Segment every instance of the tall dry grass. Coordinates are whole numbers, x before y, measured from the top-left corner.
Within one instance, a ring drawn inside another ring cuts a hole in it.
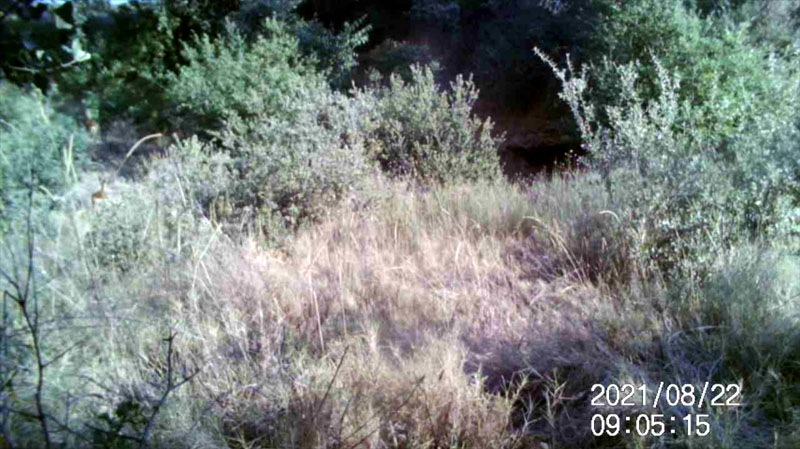
[[[734,447],[743,440],[755,447],[774,438],[778,447],[789,447],[798,436],[785,428],[753,423],[760,417],[789,425],[793,419],[796,382],[790,375],[799,345],[789,317],[797,311],[796,292],[789,282],[768,276],[770,263],[756,257],[757,250],[719,261],[717,281],[709,287],[666,285],[637,259],[638,224],[610,202],[592,174],[516,186],[504,182],[464,184],[420,190],[401,182],[373,180],[372,204],[344,203],[276,249],[265,247],[256,235],[234,242],[215,224],[198,215],[181,191],[179,178],[157,177],[134,185],[118,180],[100,209],[92,213],[77,207],[52,214],[38,247],[40,274],[47,279],[46,316],[59,325],[60,341],[48,333],[51,351],[58,351],[62,341],[80,343],[55,365],[49,392],[53,412],[70,416],[76,434],[55,436],[77,446],[113,447],[123,440],[112,435],[137,436],[164,390],[167,369],[165,336],[176,332],[171,362],[178,379],[202,370],[192,381],[171,392],[155,423],[151,445],[162,447],[299,447],[303,448],[530,447]],[[636,384],[726,382],[742,375],[753,400],[739,410],[715,410],[713,438],[648,439],[592,436],[588,422],[597,410],[588,404],[593,383]],[[761,303],[761,334],[752,333],[741,310]],[[746,289],[749,274],[765,272],[755,290]],[[738,371],[715,362],[721,356],[740,361]],[[62,397],[66,392],[81,399],[66,407]],[[703,331],[711,319],[721,332]],[[762,293],[757,302],[748,300],[752,291]],[[84,325],[65,324],[80,316]],[[18,422],[15,432],[31,429]],[[115,243],[114,235],[133,240]]]

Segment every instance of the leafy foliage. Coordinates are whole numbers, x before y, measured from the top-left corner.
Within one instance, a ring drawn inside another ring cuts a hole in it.
[[[224,37],[213,41],[206,35],[197,38],[192,46],[186,46],[184,54],[188,62],[179,75],[169,75],[168,94],[188,120],[201,128],[220,129],[226,121],[236,116],[247,121],[257,117],[289,116],[293,113],[284,108],[283,99],[295,91],[323,81],[323,77],[317,73],[311,61],[299,55],[297,39],[290,34],[286,26],[276,20],[270,19],[265,22],[267,36],[258,37],[252,44],[248,44],[243,36],[230,25]]]
[[[442,92],[435,81],[433,72],[430,67],[411,66],[411,81],[407,83],[398,74],[391,75],[389,87],[383,88],[374,86],[356,93],[362,101],[372,94],[377,100],[366,125],[369,138],[374,139],[371,152],[387,172],[394,175],[409,175],[422,181],[445,182],[456,180],[492,179],[499,176],[498,150],[501,139],[491,135],[493,124],[489,118],[483,121],[472,115],[472,109],[478,97],[478,91],[471,79],[465,80],[461,75],[451,84],[451,92]]]
[[[760,44],[766,44],[779,51],[790,51],[800,38],[800,4],[790,1],[751,0],[694,0],[699,12],[704,15],[715,14],[731,14],[738,21],[748,23],[749,33],[753,41]]]
[[[348,88],[351,82],[351,72],[358,65],[356,48],[365,45],[369,39],[368,34],[371,28],[369,25],[364,26],[365,19],[361,18],[353,23],[345,23],[343,29],[339,34],[335,34],[317,21],[300,21],[296,26],[300,49],[307,55],[317,58],[317,67],[336,88]]]
[[[595,165],[602,173],[607,190],[646,218],[651,231],[639,248],[669,272],[674,268],[694,270],[708,264],[722,250],[746,240],[798,233],[798,201],[797,122],[793,119],[800,106],[798,86],[797,54],[773,52],[770,46],[753,38],[746,22],[737,22],[734,15],[722,12],[704,17],[680,0],[663,2],[644,0],[621,2],[600,0],[593,3],[603,12],[595,34],[593,51],[604,56],[578,75],[569,67],[569,76],[550,63],[563,83],[562,97],[570,107]]]
[[[78,99],[87,101],[95,120],[107,124],[115,120],[132,120],[141,127],[163,129],[170,124],[171,104],[164,89],[167,73],[177,73],[185,62],[181,55],[182,45],[198,33],[216,36],[223,30],[225,18],[234,15],[239,9],[238,2],[210,2],[206,0],[181,0],[157,2],[130,2],[111,8],[100,8],[86,5],[80,9],[86,17],[81,26],[88,50],[97,56],[78,70],[71,71],[58,78],[61,88]]]
[[[92,229],[87,238],[91,252],[96,259],[98,265],[108,268],[110,272],[114,271],[127,272],[140,264],[147,264],[151,258],[144,241],[147,236],[146,230],[152,218],[152,212],[148,210],[147,202],[139,198],[128,198],[124,208],[121,204],[99,205],[93,216]],[[139,213],[131,215],[131,209],[135,209]]]
[[[3,75],[9,80],[18,84],[33,83],[46,93],[51,81],[58,73],[90,59],[91,55],[83,50],[79,19],[72,1],[66,1],[57,6],[31,0],[4,2],[0,19],[0,65]]]
[[[213,43],[204,36],[198,39],[194,48],[187,49],[186,56],[190,62],[179,76],[173,77],[169,90],[186,114],[198,123],[208,124],[215,137],[215,145],[231,158],[226,167],[232,179],[222,199],[218,189],[201,200],[210,213],[213,201],[225,201],[226,214],[252,224],[260,229],[277,231],[296,227],[318,215],[322,205],[338,200],[363,177],[366,164],[360,139],[342,140],[358,124],[349,100],[341,94],[332,92],[325,79],[315,68],[313,60],[298,55],[298,39],[291,35],[287,27],[272,18],[266,22],[267,36],[260,37],[248,45],[238,32],[231,28],[225,38]],[[203,152],[192,150],[199,156]]]
[[[783,84],[780,79],[786,75],[796,57],[789,56],[784,62],[769,56],[770,49],[752,44],[747,23],[734,21],[730,15],[700,17],[696,11],[687,7],[683,0],[656,1],[652,0],[636,0],[622,3],[609,0],[597,0],[596,5],[606,12],[595,25],[591,49],[594,55],[592,102],[613,107],[620,98],[616,95],[625,88],[619,85],[620,78],[612,61],[618,64],[635,63],[638,95],[646,102],[654,100],[659,92],[659,75],[651,57],[656,56],[665,68],[680,77],[679,93],[682,99],[691,102],[695,115],[696,131],[712,145],[723,146],[733,138],[760,121],[780,121],[793,113],[791,101],[781,101]],[[600,110],[601,118],[606,119],[604,110]]]
[[[0,210],[12,203],[15,196],[19,191],[29,185],[32,176],[37,186],[51,193],[56,193],[77,178],[77,169],[87,161],[87,151],[88,135],[73,119],[55,111],[49,99],[36,89],[27,92],[7,82],[0,82]]]
[[[800,216],[794,195],[800,182],[796,140],[799,132],[790,118],[766,116],[751,124],[723,151],[717,151],[716,140],[700,131],[704,110],[688,101],[681,101],[679,80],[653,57],[658,79],[658,97],[648,103],[639,95],[638,65],[609,63],[621,86],[618,105],[605,108],[609,125],[599,122],[594,105],[586,100],[588,70],[578,74],[569,66],[570,77],[540,53],[551,64],[564,86],[561,96],[569,104],[579,126],[585,146],[591,153],[592,163],[602,173],[607,191],[645,219],[650,232],[648,237],[639,242],[641,251],[667,271],[674,269],[699,270],[722,250],[741,242],[761,238],[798,233]],[[775,72],[773,86],[784,86],[782,98],[772,97],[776,109],[798,107],[798,85],[789,72]]]
[[[193,59],[202,56],[192,52],[214,51],[217,38],[227,42],[231,49],[237,46],[242,51],[261,35],[273,33],[272,29],[263,29],[263,19],[257,27],[246,23],[269,12],[280,13],[282,26],[300,39],[303,52],[306,56],[315,58],[317,68],[323,72],[338,86],[348,84],[350,69],[356,65],[355,48],[366,42],[368,27],[362,27],[361,22],[346,26],[341,33],[335,34],[315,22],[305,22],[293,19],[290,13],[294,7],[273,2],[240,8],[239,2],[208,2],[204,0],[191,0],[155,5],[135,2],[89,16],[84,27],[91,51],[99,56],[86,68],[67,75],[60,80],[64,87],[78,97],[82,97],[87,89],[93,92],[90,102],[104,122],[114,119],[133,119],[139,125],[154,126],[158,129],[179,126],[209,126],[207,122],[182,124],[175,123],[173,90],[169,92],[165,89]],[[236,37],[229,34],[237,26]]]
[[[59,78],[62,89],[87,102],[93,119],[106,124],[114,120],[132,119],[139,125],[150,125],[163,126],[166,120],[163,114],[169,104],[164,94],[163,84],[166,73],[178,70],[180,64],[179,19],[169,14],[167,10],[143,3],[136,2],[105,11],[92,12],[87,18],[83,28],[90,51],[98,56],[88,64]]]

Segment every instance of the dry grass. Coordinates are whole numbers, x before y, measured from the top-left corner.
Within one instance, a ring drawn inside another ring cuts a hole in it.
[[[798,340],[767,306],[762,315],[768,331],[757,339],[724,339],[686,330],[677,320],[697,319],[689,327],[698,327],[719,310],[725,288],[734,288],[759,266],[721,261],[720,295],[677,303],[672,289],[644,277],[631,252],[637,228],[612,208],[591,176],[537,182],[525,189],[504,183],[463,185],[419,191],[404,184],[376,181],[376,200],[367,208],[346,203],[278,249],[265,249],[255,237],[234,243],[204,218],[197,218],[178,193],[162,194],[179,186],[117,184],[103,211],[87,216],[85,210],[53,214],[59,237],[41,242],[41,267],[50,275],[51,303],[63,305],[52,317],[88,314],[92,328],[64,327],[64,339],[87,339],[58,369],[57,391],[76,390],[88,396],[72,412],[89,419],[104,411],[113,417],[128,400],[149,410],[163,388],[166,370],[164,337],[168,328],[178,330],[173,363],[184,374],[203,368],[197,378],[172,394],[159,419],[154,445],[199,447],[402,448],[443,447],[665,447],[671,441],[592,436],[589,424],[595,408],[588,406],[593,383],[700,383],[723,372],[709,369],[720,349],[709,342],[739,341],[746,370],[763,373],[748,380],[762,402],[754,408],[714,411],[714,439],[680,438],[671,442],[684,447],[736,447],[733,442],[751,441],[754,447],[772,438],[752,422],[777,403],[786,404],[785,423],[791,423],[795,380],[788,378]],[[125,269],[102,266],[103,247],[91,231],[117,223],[140,223],[129,231],[137,244]],[[770,365],[778,377],[770,381],[752,354],[769,354],[780,363]],[[783,312],[797,310],[791,289],[781,293]],[[796,433],[782,431],[777,447],[790,447]],[[136,420],[128,420],[120,432],[136,435]],[[732,314],[717,325],[741,320]],[[789,346],[776,353],[775,340]],[[687,308],[698,301],[709,309]]]
[[[514,434],[510,421],[540,420],[548,406],[538,400],[550,390],[542,386],[560,373],[570,385],[562,394],[580,393],[602,377],[617,356],[604,339],[603,320],[616,320],[618,304],[605,294],[602,285],[592,283],[573,253],[558,245],[569,237],[552,228],[538,243],[540,224],[572,219],[563,212],[570,193],[568,185],[555,183],[528,192],[505,184],[451,187],[422,193],[395,183],[378,206],[361,212],[346,208],[331,212],[327,220],[300,233],[284,250],[267,252],[253,242],[243,246],[216,245],[203,258],[187,302],[178,306],[183,327],[203,330],[196,350],[207,361],[216,359],[225,376],[213,367],[203,382],[215,396],[236,390],[236,385],[258,384],[271,409],[283,409],[317,431],[272,438],[297,442],[312,437],[316,445],[329,446],[332,438],[396,445],[401,438],[407,446],[467,444],[479,447],[498,447],[518,444],[522,434]],[[523,242],[551,252],[547,276],[535,276]],[[335,379],[332,370],[344,347],[351,349]],[[298,368],[297,350],[314,366]],[[589,211],[574,209],[579,227]],[[558,423],[534,424],[549,434]],[[522,411],[524,401],[536,401],[536,409]],[[310,402],[321,411],[298,413]],[[297,387],[297,376],[308,376],[304,389]],[[255,378],[257,372],[268,373],[271,381]],[[232,401],[253,413],[247,401]],[[575,206],[592,207],[586,198]],[[231,369],[246,378],[230,378]],[[360,431],[341,429],[348,423]],[[263,434],[251,428],[245,435]],[[320,399],[329,384],[332,392]],[[549,407],[565,407],[562,401]]]

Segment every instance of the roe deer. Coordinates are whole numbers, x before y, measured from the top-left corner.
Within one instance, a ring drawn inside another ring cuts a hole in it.
[[[100,178],[101,188],[97,191],[92,194],[91,197],[92,208],[94,209],[96,202],[100,200],[106,199],[105,188],[108,180],[104,178]]]
[[[96,137],[99,135],[100,131],[100,127],[99,123],[93,120],[89,119],[87,119],[84,123],[85,127],[92,137]]]
[[[116,171],[112,176],[114,177],[118,176],[123,166],[128,159],[142,143],[148,140],[160,137],[161,133],[156,133],[142,138],[134,144],[128,152]],[[101,188],[90,196],[93,210],[95,205],[98,200],[102,200],[106,199],[106,195],[105,188],[109,178],[100,177]]]

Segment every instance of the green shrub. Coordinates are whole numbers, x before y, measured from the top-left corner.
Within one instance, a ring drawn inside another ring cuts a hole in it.
[[[124,203],[113,201],[109,204],[99,204],[92,217],[92,229],[87,237],[90,250],[99,266],[123,272],[127,272],[139,266],[148,264],[150,256],[146,247],[148,235],[146,231],[152,218],[151,211],[147,211],[147,204],[138,196],[127,198]],[[136,210],[135,214],[130,212]]]
[[[235,116],[243,120],[251,120],[257,118],[285,118],[294,114],[286,100],[295,92],[321,83],[325,80],[314,68],[313,61],[300,55],[297,39],[290,34],[286,25],[274,19],[270,19],[265,22],[266,35],[257,37],[251,44],[230,24],[221,38],[212,40],[209,35],[202,35],[184,48],[184,57],[189,61],[178,75],[169,75],[168,95],[178,106],[178,110],[199,128],[222,129],[225,121]]]
[[[798,168],[796,139],[798,135],[796,116],[800,103],[797,53],[776,51],[761,38],[742,8],[735,15],[725,8],[704,16],[681,0],[620,2],[599,0],[593,6],[604,12],[594,34],[592,51],[597,55],[589,71],[565,81],[563,94],[579,123],[584,143],[592,154],[595,165],[603,171],[607,189],[625,195],[648,218],[654,231],[645,247],[647,253],[671,267],[681,266],[683,257],[692,254],[690,266],[699,266],[696,257],[714,258],[709,244],[718,250],[742,240],[793,234],[798,231]],[[588,90],[588,72],[592,72],[592,91]]]
[[[79,31],[85,39],[88,49],[95,57],[75,69],[59,75],[56,79],[62,90],[81,100],[90,92],[94,93],[93,105],[99,114],[93,118],[105,125],[118,120],[133,120],[138,126],[150,130],[169,127],[172,112],[165,89],[167,73],[177,73],[185,62],[181,56],[182,44],[200,33],[217,37],[224,28],[224,18],[239,11],[239,2],[212,2],[208,0],[193,0],[172,2],[127,2],[113,7],[82,2],[76,6],[85,17]]]
[[[478,91],[471,79],[465,80],[460,76],[451,84],[451,92],[442,92],[435,81],[433,72],[429,67],[411,66],[412,78],[407,84],[399,75],[392,75],[388,88],[371,87],[356,93],[357,101],[368,102],[365,97],[374,95],[376,103],[368,110],[369,122],[364,125],[373,144],[371,150],[372,154],[380,163],[385,171],[393,175],[408,175],[423,181],[446,182],[456,180],[492,179],[499,176],[498,150],[502,137],[496,138],[491,135],[493,124],[490,119],[483,121],[472,115],[472,109],[478,97]]]
[[[248,44],[240,34],[231,28],[224,38],[214,42],[203,36],[184,52],[190,63],[170,83],[169,90],[187,116],[197,123],[210,127],[217,147],[231,158],[226,169],[233,180],[223,196],[230,215],[272,231],[292,229],[315,217],[358,185],[368,167],[363,146],[369,141],[374,156],[393,174],[411,174],[427,180],[473,179],[498,176],[497,148],[500,142],[491,136],[491,121],[482,122],[470,115],[478,94],[472,82],[458,78],[452,86],[452,93],[440,92],[429,69],[412,68],[413,80],[407,84],[395,75],[387,88],[369,88],[355,93],[352,99],[331,91],[323,75],[315,69],[315,60],[299,56],[299,40],[293,37],[288,26],[273,19],[266,22],[267,34]],[[205,197],[202,204],[211,214],[213,198]]]
[[[317,68],[326,75],[332,86],[336,88],[348,88],[351,82],[351,72],[358,64],[356,48],[365,45],[369,39],[368,34],[372,26],[363,26],[364,18],[351,23],[345,23],[341,32],[337,35],[317,21],[306,22],[302,21],[298,22],[296,34],[298,38],[300,49],[309,56],[314,57],[317,61]]]
[[[135,2],[107,10],[86,9],[87,17],[81,29],[87,43],[87,50],[96,56],[86,63],[57,77],[60,88],[79,100],[89,96],[94,119],[105,125],[114,120],[134,120],[138,125],[162,126],[166,119],[164,115],[168,105],[164,93],[164,74],[168,71],[177,69],[179,52],[174,33],[179,21],[162,10],[143,3]]]
[[[275,20],[268,20],[265,27],[269,33],[249,44],[232,28],[224,38],[212,43],[207,37],[198,39],[195,47],[187,49],[186,55],[190,62],[172,82],[170,90],[186,112],[199,122],[211,124],[215,148],[225,153],[230,160],[217,168],[227,171],[232,181],[222,189],[200,193],[202,206],[217,216],[222,212],[241,223],[246,222],[275,236],[315,218],[327,206],[338,200],[351,188],[357,187],[367,167],[362,142],[354,133],[359,120],[348,97],[332,91],[324,78],[315,68],[312,60],[298,56],[298,40],[290,34],[286,26]],[[196,150],[193,163],[199,163],[212,154]],[[342,136],[354,135],[345,141]]]
[[[44,91],[48,91],[54,78],[63,72],[73,70],[81,63],[88,61],[92,56],[81,48],[85,41],[80,30],[82,16],[77,12],[73,1],[66,1],[52,4],[28,1],[9,3],[9,7],[4,7],[0,23],[0,52],[3,56],[0,60],[0,70],[2,78],[20,86],[31,84]]]
[[[654,101],[647,103],[639,95],[637,66],[610,64],[621,86],[618,105],[605,108],[609,123],[606,127],[597,118],[594,105],[585,99],[587,71],[576,74],[569,65],[570,79],[540,52],[540,56],[550,63],[563,83],[562,98],[570,105],[595,168],[601,172],[608,193],[645,220],[648,233],[638,246],[643,254],[666,271],[701,272],[722,251],[737,243],[763,238],[785,237],[800,231],[799,213],[793,196],[800,184],[797,145],[798,130],[788,117],[767,117],[753,123],[731,141],[726,151],[716,151],[713,137],[705,137],[698,122],[702,117],[699,107],[680,99],[679,82],[654,58],[658,81],[658,94]],[[782,84],[787,79],[776,76],[778,85],[786,88],[780,104],[775,97],[775,109],[796,107],[798,83]]]
[[[87,160],[88,134],[71,118],[54,110],[50,100],[37,90],[26,92],[15,86],[5,82],[0,82],[0,211],[11,205],[14,196],[29,183],[32,175],[38,187],[47,191],[51,196],[77,178],[77,171]]]
[[[800,377],[796,368],[800,355],[800,332],[797,327],[798,303],[795,299],[798,293],[798,266],[796,257],[764,250],[750,245],[744,245],[722,254],[710,263],[710,277],[703,287],[692,289],[689,279],[671,285],[672,300],[670,306],[678,321],[693,329],[704,327],[708,330],[689,339],[703,339],[694,343],[696,348],[712,351],[714,359],[721,361],[717,376],[720,381],[731,382],[744,381],[743,390],[748,392],[748,401],[764,412],[768,419],[790,420],[793,411],[800,409],[800,391],[797,387]]]
[[[602,107],[618,105],[621,87],[616,65],[633,64],[638,78],[637,91],[643,102],[655,101],[659,93],[658,68],[652,63],[654,55],[666,69],[680,78],[678,92],[683,100],[689,101],[693,107],[695,131],[711,145],[723,147],[756,123],[781,121],[794,113],[794,104],[784,98],[784,82],[797,76],[790,73],[797,61],[796,56],[784,55],[787,59],[781,61],[770,55],[771,48],[755,45],[750,37],[748,20],[735,21],[730,14],[719,14],[702,17],[682,0],[637,0],[622,2],[599,0],[593,6],[605,12],[595,25],[590,51],[593,56],[593,82],[592,101]],[[605,120],[605,109],[600,109],[601,118]]]
[[[748,22],[750,34],[754,42],[761,44],[767,44],[779,51],[792,51],[791,47],[795,46],[800,35],[800,4],[792,1],[750,0],[695,0],[698,8],[704,14],[710,14],[724,12],[728,12],[739,20]]]
[[[147,175],[150,183],[156,186],[161,195],[161,201],[176,205],[185,204],[188,208],[200,212],[214,221],[227,225],[241,221],[243,211],[232,209],[233,201],[232,190],[235,183],[234,173],[235,169],[234,160],[226,153],[218,151],[213,145],[203,143],[199,138],[193,136],[174,145],[170,149],[171,157],[169,161],[156,162],[150,168]]]
[[[155,166],[140,183],[129,185],[120,182],[113,187],[113,193],[107,193],[107,198],[99,202],[93,208],[89,223],[91,227],[86,236],[86,244],[91,261],[109,270],[99,270],[104,274],[145,272],[155,266],[189,257],[199,251],[198,245],[204,245],[213,231],[209,221],[203,217],[202,199],[222,197],[217,192],[224,189],[226,179],[218,174],[223,157],[212,157],[203,159],[203,163],[186,164],[187,159],[197,160],[201,158],[196,152],[183,156],[176,156],[176,161],[166,160]],[[191,138],[184,147],[189,147],[198,142]]]
[[[368,169],[363,142],[353,131],[350,101],[341,94],[331,92],[325,83],[312,88],[300,91],[285,99],[294,113],[291,119],[277,117],[246,120],[236,117],[231,118],[220,135],[223,150],[232,156],[233,162],[231,166],[234,179],[229,195],[235,209],[249,212],[252,218],[263,225],[269,223],[273,231],[280,229],[293,229],[319,216],[326,208],[342,199],[349,191],[358,189]],[[344,141],[341,136],[352,136]]]

